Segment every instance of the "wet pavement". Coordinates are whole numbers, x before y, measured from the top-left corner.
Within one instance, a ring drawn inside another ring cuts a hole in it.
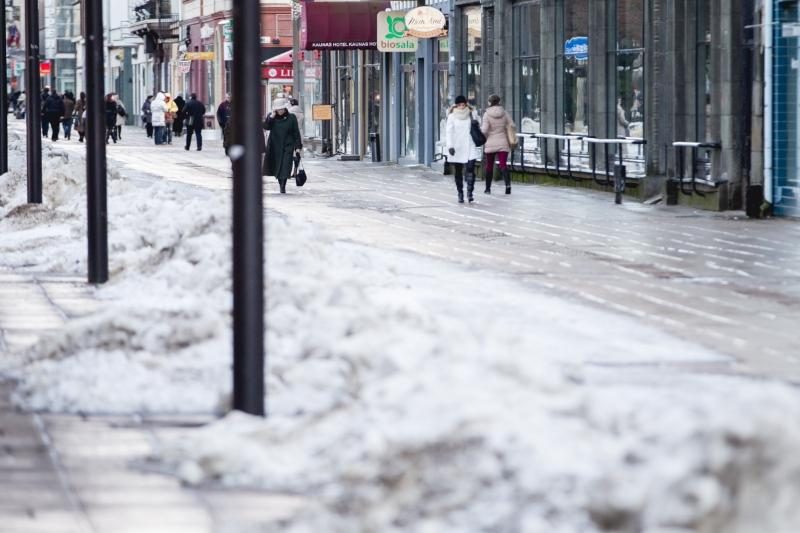
[[[686,340],[692,341],[734,358],[733,363],[713,370],[800,381],[800,343],[794,331],[800,312],[800,221],[788,219],[751,220],[736,211],[718,213],[663,205],[647,205],[628,199],[621,206],[613,205],[613,194],[569,187],[514,184],[511,196],[495,184],[491,195],[483,194],[483,181],[476,184],[476,203],[458,205],[452,178],[430,169],[308,158],[305,165],[310,181],[303,189],[289,187],[289,195],[279,195],[275,179],[265,178],[265,204],[268,209],[298,215],[347,239],[373,246],[409,251],[485,270],[487,274],[510,275],[524,284],[574,300],[633,316]],[[125,141],[138,149],[109,147],[109,161],[126,174],[156,177],[213,189],[231,189],[230,167],[217,140],[209,142],[202,152],[185,152],[181,146],[154,147],[136,130]]]

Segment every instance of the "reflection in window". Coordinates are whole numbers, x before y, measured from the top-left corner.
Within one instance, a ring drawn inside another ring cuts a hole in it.
[[[540,127],[540,2],[536,2],[527,4],[519,4],[514,6],[513,48],[514,64],[514,118],[520,129],[520,133],[540,133]]]
[[[616,91],[617,135],[643,138],[644,105],[644,0],[617,0],[617,14],[618,26],[616,44],[616,62],[617,68]]]
[[[466,42],[464,63],[465,67],[465,78],[466,96],[470,104],[480,107],[480,86],[482,43],[482,14],[480,6],[471,6],[463,9],[463,19],[462,26],[464,29],[464,41]]]
[[[449,59],[449,42],[447,36],[437,40],[438,55],[438,64],[436,70],[436,88],[437,104],[435,110],[435,122],[438,126],[434,128],[435,141],[440,141],[445,138],[445,128],[448,110],[450,105],[449,98],[449,79],[448,75]]]
[[[588,133],[589,121],[588,69],[589,53],[588,26],[588,2],[565,2],[563,63],[564,69],[564,95],[563,108],[565,133]]]
[[[697,25],[696,63],[697,95],[696,103],[697,129],[697,141],[711,140],[708,117],[709,119],[711,111],[710,52],[711,41],[710,18],[710,2],[697,2]]]
[[[616,74],[616,96],[615,101],[616,135],[620,137],[629,137],[644,138],[645,101],[644,96],[644,63],[645,59],[644,36],[644,0],[617,0]],[[619,149],[623,151],[625,158],[639,162],[628,167],[628,173],[644,173],[644,151],[641,145],[621,145]]]

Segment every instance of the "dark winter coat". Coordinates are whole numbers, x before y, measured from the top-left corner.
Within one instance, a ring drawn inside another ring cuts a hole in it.
[[[151,107],[152,99],[147,99],[143,104],[141,109],[142,113],[142,119],[145,124],[148,124],[152,122],[152,112]]]
[[[117,114],[118,107],[116,102],[112,100],[105,100],[105,110],[104,115],[106,128],[116,128]]]
[[[174,101],[178,109],[175,118],[173,125],[173,130],[175,133],[179,133],[183,131],[183,125],[184,123],[186,102],[182,96],[177,96]]]
[[[218,107],[216,114],[219,126],[224,130],[231,115],[231,106],[229,101],[225,100]]]
[[[274,176],[279,179],[288,179],[292,171],[294,150],[302,148],[302,141],[297,120],[295,116],[287,112],[282,116],[270,115],[264,123],[264,129],[270,132],[267,143],[262,172],[264,176]]]
[[[61,97],[57,95],[50,95],[45,104],[44,109],[45,113],[49,116],[58,117],[63,117],[65,112],[65,106],[63,101]]]
[[[190,99],[186,105],[184,111],[185,119],[188,121],[191,116],[193,121],[192,126],[196,129],[204,129],[204,117],[206,112],[206,108],[204,104],[198,100],[194,99]]]

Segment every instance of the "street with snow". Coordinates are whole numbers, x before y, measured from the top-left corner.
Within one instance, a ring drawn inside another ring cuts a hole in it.
[[[86,227],[85,146],[74,141],[44,142],[44,204],[26,205],[24,129],[14,123],[10,172],[0,177],[0,425],[0,496],[0,532],[299,532],[688,533],[800,532],[800,344],[795,329],[800,311],[800,226],[795,219],[749,221],[740,213],[714,213],[628,201],[616,207],[609,194],[577,189],[514,184],[512,195],[484,195],[479,182],[475,204],[458,205],[452,178],[427,169],[309,158],[309,184],[280,195],[274,178],[265,178],[267,419],[231,412],[231,169],[219,143],[207,142],[202,152],[149,144],[142,130],[127,127],[121,144],[108,146],[110,283],[96,287],[86,285]],[[22,464],[38,465],[37,478],[22,476]]]

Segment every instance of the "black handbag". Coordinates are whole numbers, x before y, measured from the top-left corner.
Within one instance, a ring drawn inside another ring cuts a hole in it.
[[[295,171],[294,176],[297,187],[301,187],[305,184],[307,180],[307,176],[305,171],[301,164],[299,155],[295,159]]]
[[[474,143],[477,147],[483,146],[487,142],[486,136],[482,133],[480,125],[478,121],[472,118],[471,123],[470,135]]]

